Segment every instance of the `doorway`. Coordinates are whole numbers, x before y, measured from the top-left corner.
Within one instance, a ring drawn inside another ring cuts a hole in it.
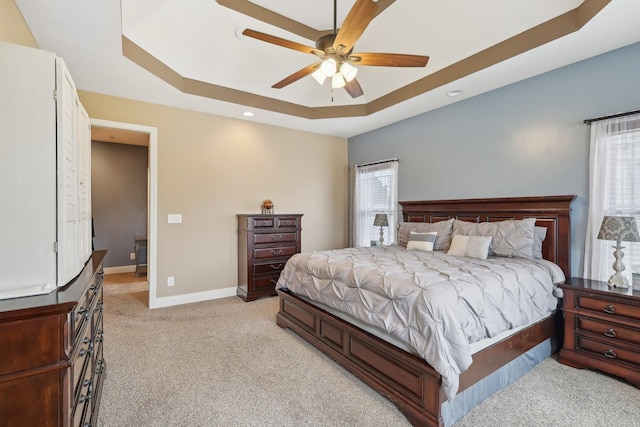
[[[149,296],[148,307],[153,309],[155,305],[157,284],[156,277],[157,235],[157,128],[140,125],[96,119],[91,119],[91,131],[92,141],[147,146],[148,153],[147,190],[147,249],[146,253],[147,269],[147,278],[149,290]]]

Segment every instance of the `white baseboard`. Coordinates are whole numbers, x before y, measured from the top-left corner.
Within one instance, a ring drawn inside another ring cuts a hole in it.
[[[136,268],[135,265],[130,265],[126,266],[106,267],[104,267],[104,273],[105,275],[122,273],[126,273],[135,272]]]
[[[157,297],[149,300],[150,309],[159,308],[204,301],[212,300],[234,296],[236,295],[237,287],[230,287],[221,289],[193,293],[166,297]]]

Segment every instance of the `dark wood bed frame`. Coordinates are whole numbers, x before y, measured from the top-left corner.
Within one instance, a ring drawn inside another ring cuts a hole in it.
[[[440,407],[445,398],[441,390],[441,379],[439,374],[423,359],[398,348],[303,300],[286,290],[280,290],[277,323],[280,327],[289,328],[393,402],[414,426],[442,426]],[[543,257],[556,263],[562,268],[566,276],[570,278],[570,203],[576,196],[552,196],[548,197],[529,197],[401,202],[404,222],[435,222],[452,218],[478,222],[535,217],[537,226],[547,227],[547,234],[543,244]],[[561,335],[560,309],[556,315],[539,322],[473,355],[473,364],[460,377],[459,393],[550,337]]]

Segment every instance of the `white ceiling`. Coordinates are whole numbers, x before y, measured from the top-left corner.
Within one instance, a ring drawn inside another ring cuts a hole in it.
[[[365,94],[353,100],[341,88],[332,92],[328,81],[321,87],[310,75],[282,89],[271,89],[273,83],[318,60],[313,56],[239,35],[243,29],[249,28],[314,47],[313,41],[222,6],[214,0],[141,0],[101,1],[75,0],[43,1],[15,0],[40,48],[54,52],[66,61],[78,89],[324,134],[349,137],[584,59],[640,41],[640,0],[613,0],[580,30],[489,67],[367,116],[314,120],[253,108],[254,117],[247,119],[241,115],[246,106],[183,93],[125,57],[122,51],[123,35],[184,77],[307,107],[328,107],[369,103],[389,93],[579,6],[583,0],[398,0],[374,19],[356,44],[354,52],[404,53],[431,56],[426,68],[359,67],[358,79]],[[330,30],[333,26],[333,0],[252,0],[256,4],[318,30]],[[338,28],[355,0],[338,0]],[[462,90],[464,94],[455,98],[445,96],[452,89]]]

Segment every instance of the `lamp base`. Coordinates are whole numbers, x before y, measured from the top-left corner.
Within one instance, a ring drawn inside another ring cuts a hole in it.
[[[623,288],[624,289],[629,288],[629,284],[628,279],[621,274],[620,272],[616,272],[615,274],[610,277],[608,281],[608,285],[611,287],[619,288]]]

